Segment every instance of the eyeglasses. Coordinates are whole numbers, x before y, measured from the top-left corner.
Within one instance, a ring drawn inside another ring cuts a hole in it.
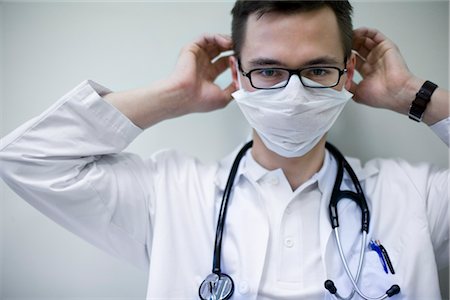
[[[341,76],[347,72],[347,69],[343,69],[333,66],[315,66],[298,69],[289,69],[274,67],[276,68],[261,68],[253,69],[248,72],[243,71],[239,60],[239,68],[242,72],[241,74],[249,79],[251,86],[256,89],[280,89],[287,86],[292,75],[298,75],[303,86],[310,88],[329,88],[337,86],[340,80]]]

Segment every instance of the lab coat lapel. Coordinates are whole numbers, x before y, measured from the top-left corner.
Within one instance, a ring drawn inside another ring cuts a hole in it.
[[[264,267],[269,233],[269,226],[267,216],[261,201],[258,187],[246,174],[244,166],[245,164],[245,156],[242,160],[237,173],[229,203],[223,241],[222,259],[223,263],[222,271],[227,273],[233,278],[237,290],[232,299],[250,298],[244,294],[257,291]],[[241,147],[219,162],[219,167],[216,176],[216,185],[220,195],[222,195],[231,167],[236,155]],[[216,208],[217,213],[221,203],[217,203]]]
[[[327,264],[325,259],[327,252],[327,246],[329,242],[332,232],[331,224],[329,217],[329,205],[331,193],[333,187],[336,174],[336,165],[334,157],[330,166],[329,174],[324,178],[324,188],[322,191],[322,196],[320,210],[319,221],[320,239],[321,253],[325,274],[328,274],[327,269]]]

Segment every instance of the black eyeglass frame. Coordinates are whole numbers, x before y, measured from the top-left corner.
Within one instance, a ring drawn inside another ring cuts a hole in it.
[[[299,78],[303,86],[309,88],[330,88],[334,87],[338,85],[343,74],[347,73],[347,68],[341,69],[335,66],[327,66],[323,65],[311,66],[303,68],[297,69],[289,69],[277,67],[267,68],[259,68],[253,69],[246,73],[242,68],[241,63],[239,58],[238,60],[238,66],[240,71],[243,76],[248,78],[252,87],[259,90],[264,90],[281,89],[287,86],[292,75],[297,75]],[[322,86],[310,86],[304,83],[300,74],[303,71],[309,69],[314,69],[316,68],[330,68],[338,70],[339,74],[338,78],[336,83],[332,85]],[[285,85],[281,86],[265,88],[257,87],[253,84],[251,77],[251,73],[256,71],[267,70],[265,69],[276,70],[281,70],[288,71],[289,75],[288,79]],[[344,58],[344,65],[346,65],[347,60]]]

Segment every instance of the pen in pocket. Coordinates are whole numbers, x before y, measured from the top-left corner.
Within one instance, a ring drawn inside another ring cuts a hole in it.
[[[394,269],[391,261],[387,251],[384,247],[380,242],[379,240],[376,240],[376,243],[379,247],[389,268],[390,272],[393,274],[395,274],[395,270]]]
[[[381,249],[377,243],[375,241],[371,240],[369,243],[370,249],[371,249],[376,252],[377,252],[378,255],[383,268],[386,274],[387,272],[388,274],[388,269],[386,264],[384,256]]]

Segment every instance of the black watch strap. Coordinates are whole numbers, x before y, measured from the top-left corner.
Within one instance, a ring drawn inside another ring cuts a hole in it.
[[[435,90],[438,86],[430,81],[426,81],[422,86],[416,95],[416,97],[412,103],[410,107],[409,114],[409,118],[415,121],[420,122],[422,121],[424,112],[431,98],[431,96]]]

